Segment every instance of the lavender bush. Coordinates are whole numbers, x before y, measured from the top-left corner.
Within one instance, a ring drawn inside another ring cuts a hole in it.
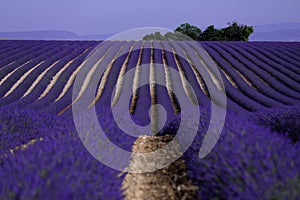
[[[223,131],[220,139],[211,153],[203,159],[197,158],[197,153],[202,142],[203,133],[206,129],[201,129],[193,144],[189,150],[185,155],[186,162],[189,168],[189,174],[195,184],[199,186],[198,194],[200,199],[285,199],[293,197],[299,197],[300,185],[300,165],[299,152],[300,154],[299,144],[294,144],[288,139],[282,135],[273,132],[266,128],[259,126],[242,116],[229,114],[227,120],[226,126]]]

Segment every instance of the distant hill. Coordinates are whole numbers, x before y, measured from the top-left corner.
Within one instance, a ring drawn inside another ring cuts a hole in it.
[[[255,30],[259,32],[267,32],[278,31],[287,30],[300,29],[300,23],[279,23],[275,24],[261,25],[259,25],[255,26]]]
[[[273,24],[265,25],[254,26],[254,28],[255,32],[250,36],[250,41],[300,41],[300,23],[281,23],[277,24]]]
[[[77,38],[79,40],[105,40],[109,38],[113,35],[115,34],[92,34],[90,35],[78,35]]]
[[[48,40],[55,39],[73,39],[77,37],[77,34],[71,32],[65,31],[58,31],[46,30],[44,31],[31,31],[13,32],[0,32],[0,38],[15,39],[50,39]]]
[[[114,35],[115,34],[97,34],[83,35],[79,35],[75,33],[67,31],[51,30],[45,30],[41,31],[31,31],[9,32],[0,32],[0,39],[18,39],[41,40],[104,40]],[[300,23],[282,23],[278,24],[260,25],[254,27],[255,32],[250,36],[250,41],[300,41]]]
[[[38,40],[104,40],[110,37],[113,34],[106,34],[82,35],[78,35],[75,33],[67,31],[48,30],[44,30],[42,31],[30,31],[10,32],[0,32],[0,38],[5,39],[17,39]]]

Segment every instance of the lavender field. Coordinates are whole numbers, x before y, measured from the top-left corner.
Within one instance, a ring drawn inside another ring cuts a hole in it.
[[[196,136],[189,148],[182,155],[188,177],[196,188],[196,199],[300,199],[300,43],[294,42],[202,42],[198,43],[157,41],[107,41],[103,42],[89,41],[26,41],[0,40],[0,199],[126,199],[122,183],[126,175],[105,165],[92,156],[82,143],[78,135],[73,119],[75,114],[71,108],[77,105],[84,111],[94,105],[99,123],[105,128],[105,133],[112,142],[124,150],[130,151],[137,138],[126,134],[115,122],[111,109],[119,100],[122,93],[131,93],[130,102],[124,105],[137,125],[142,126],[159,122],[158,113],[149,111],[152,105],[159,104],[165,108],[167,119],[157,136],[171,135],[177,131],[181,120],[181,109],[179,99],[171,92],[175,87],[200,109],[199,126],[189,128],[197,131]],[[212,104],[219,106],[223,104],[217,96],[226,93],[226,119],[219,141],[211,152],[204,158],[199,158],[198,154],[209,125]],[[175,82],[167,66],[177,71],[181,79]],[[216,77],[216,72],[211,65],[216,65],[222,79],[222,83]],[[121,76],[133,69],[133,74],[126,79]],[[150,84],[139,87],[139,82],[148,79]],[[162,80],[166,87],[156,84],[156,80]],[[100,77],[96,76],[101,70],[105,73]],[[129,85],[131,91],[127,91],[124,85]],[[85,97],[92,92],[94,98]],[[88,115],[81,120],[89,121]],[[80,87],[76,89],[75,80]],[[96,92],[90,88],[97,88]],[[95,47],[100,46],[95,52]]]

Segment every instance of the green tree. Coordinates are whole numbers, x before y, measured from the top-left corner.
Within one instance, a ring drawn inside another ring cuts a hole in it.
[[[180,40],[180,36],[177,34],[175,33],[177,32],[168,32],[164,35],[165,37],[165,39],[169,41]]]
[[[214,25],[211,25],[207,27],[206,30],[203,31],[201,35],[201,40],[206,41],[218,41],[222,40],[222,34],[220,30],[215,29]]]
[[[185,35],[179,32],[168,32],[164,35],[163,36],[160,32],[156,32],[154,33],[148,34],[143,37],[143,40],[154,40],[152,41],[156,40],[163,41],[161,40],[168,41],[185,40],[192,40],[192,39]]]
[[[164,34],[163,36],[160,32],[156,32],[154,33],[148,34],[143,37],[143,40],[165,40]]]
[[[238,22],[234,22],[232,23],[228,23],[228,27],[222,29],[223,33],[223,40],[230,41],[248,41],[250,35],[254,32],[254,28],[251,26],[243,25],[236,23]]]
[[[200,40],[201,38],[201,33],[202,33],[201,29],[196,26],[192,25],[189,24],[189,23],[186,23],[182,24],[174,30],[181,33],[193,39],[194,40]]]
[[[201,29],[195,26],[188,23],[182,24],[176,28],[174,32],[169,32],[163,35],[159,32],[152,33],[144,36],[143,40],[165,40],[169,41],[176,40],[193,40],[200,41],[198,40],[207,41],[248,41],[249,37],[254,31],[252,26],[243,25],[236,22],[231,22],[233,23],[228,23],[228,27],[220,29],[216,29],[214,25],[208,26],[202,33]]]
[[[171,41],[182,40],[180,41],[194,40],[192,39],[186,35],[183,34],[179,32],[173,31],[175,32],[169,32],[164,35],[166,39],[166,40]]]

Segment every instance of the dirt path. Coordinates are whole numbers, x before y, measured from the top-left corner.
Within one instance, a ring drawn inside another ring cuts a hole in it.
[[[180,199],[197,199],[196,193],[197,187],[193,186],[186,173],[186,168],[183,159],[179,159],[167,167],[150,173],[128,173],[125,177],[122,187],[124,195],[126,200],[131,200],[154,199],[152,200],[160,199],[173,199],[171,200]],[[138,138],[133,146],[133,152],[140,153],[145,153],[149,152],[154,151],[161,148],[170,142],[174,138],[171,136],[142,136]],[[147,165],[152,164],[151,161],[145,162],[138,162],[132,161],[129,167],[136,169],[141,169],[146,168]],[[174,152],[166,153],[163,152],[158,155],[163,157],[168,156],[174,156]]]

